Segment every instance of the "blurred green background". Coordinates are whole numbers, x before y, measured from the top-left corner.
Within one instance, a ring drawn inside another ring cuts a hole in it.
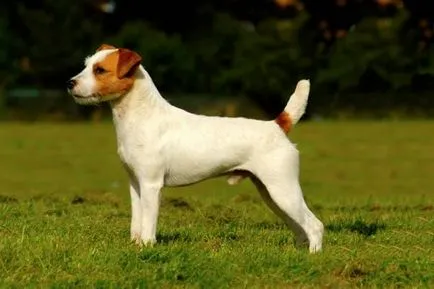
[[[431,116],[434,102],[432,95],[434,68],[433,32],[434,4],[427,0],[267,0],[180,1],[84,0],[28,0],[4,2],[0,11],[0,115],[1,119],[53,120],[101,119],[108,115],[107,107],[77,107],[66,93],[64,82],[82,69],[84,57],[93,53],[102,42],[137,50],[143,57],[144,64],[164,96],[174,104],[196,112],[270,118],[279,113],[299,78],[309,78],[312,82],[312,94],[306,118],[418,118]]]

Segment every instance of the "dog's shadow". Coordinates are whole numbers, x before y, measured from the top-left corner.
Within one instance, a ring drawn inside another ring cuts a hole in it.
[[[357,233],[365,237],[370,237],[377,234],[378,232],[386,229],[386,224],[379,222],[367,222],[361,219],[354,220],[337,220],[330,223],[325,226],[327,231],[336,232],[343,232],[348,231]]]
[[[162,232],[157,234],[157,237],[158,243],[166,245],[174,243],[183,242],[189,242],[193,241],[191,235],[187,232],[181,231],[183,232],[175,231],[173,232]]]
[[[386,229],[386,225],[383,223],[377,221],[373,222],[368,222],[361,219],[357,219],[355,220],[336,220],[326,224],[326,231],[334,232],[338,233],[347,232],[356,233],[365,237],[370,237],[376,235],[377,233]],[[193,241],[192,232],[184,231],[173,231],[169,232],[162,232],[157,234],[157,239],[160,244],[168,245],[169,244],[181,242],[189,242]],[[285,230],[287,229],[285,224],[279,222],[277,223],[262,223],[256,224],[255,228],[258,228],[264,230]]]

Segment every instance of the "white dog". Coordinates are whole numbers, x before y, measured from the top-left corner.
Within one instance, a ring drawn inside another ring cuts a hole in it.
[[[321,251],[323,231],[323,225],[306,206],[299,182],[299,158],[297,149],[288,139],[286,134],[299,120],[305,111],[310,85],[308,80],[300,80],[283,112],[274,121],[265,121],[242,118],[214,117],[193,114],[171,105],[160,94],[149,75],[141,64],[141,57],[133,51],[104,44],[91,56],[85,59],[85,69],[67,82],[68,90],[78,104],[89,105],[108,101],[111,105],[117,138],[118,153],[130,177],[130,191],[132,204],[131,239],[139,244],[152,244],[156,242],[156,231],[160,199],[160,192],[163,186],[179,186],[191,184],[213,177],[227,175],[229,184],[236,184],[247,176],[253,181],[267,205],[291,227],[295,234],[298,245],[308,243],[310,252]]]

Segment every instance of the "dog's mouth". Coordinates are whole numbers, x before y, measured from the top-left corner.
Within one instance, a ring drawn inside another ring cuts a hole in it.
[[[82,105],[96,105],[100,103],[101,101],[100,97],[94,95],[86,96],[75,94],[71,94],[75,102]]]
[[[121,96],[121,95],[116,93],[107,95],[102,95],[97,93],[89,95],[85,95],[76,93],[74,90],[68,90],[68,92],[73,98],[76,103],[83,105],[96,105],[105,102],[113,100]]]
[[[76,93],[75,89],[70,89],[68,88],[67,90],[68,94],[72,96],[74,98],[85,98],[88,96],[81,95]]]
[[[74,98],[78,98],[83,99],[88,97],[85,96],[74,94],[71,93],[72,97]]]

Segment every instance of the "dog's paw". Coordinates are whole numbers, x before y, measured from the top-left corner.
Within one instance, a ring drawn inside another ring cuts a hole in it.
[[[313,254],[314,253],[318,253],[322,251],[322,244],[320,243],[311,243],[309,246],[309,252]]]
[[[136,233],[132,232],[131,235],[131,242],[137,245],[140,245],[141,241],[140,233]]]
[[[139,246],[142,247],[153,247],[156,243],[156,239],[154,238],[149,238],[145,239],[141,239],[140,243],[139,241]]]
[[[295,240],[295,246],[298,248],[304,248],[302,249],[308,248],[309,252],[312,253],[317,253],[321,251],[322,249],[322,243],[321,238],[315,238],[315,240],[309,240],[304,234],[300,234]]]

